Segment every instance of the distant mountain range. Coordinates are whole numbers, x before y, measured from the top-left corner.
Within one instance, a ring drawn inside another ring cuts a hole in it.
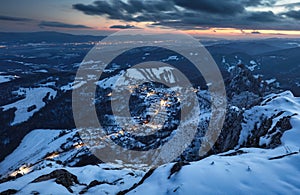
[[[62,43],[77,42],[81,42],[98,41],[104,38],[106,36],[102,36],[82,35],[75,35],[64,33],[49,31],[44,31],[40,32],[26,32],[22,33],[16,32],[0,32],[0,42],[6,42],[13,43],[11,42],[20,43],[39,43],[43,42],[54,43]]]

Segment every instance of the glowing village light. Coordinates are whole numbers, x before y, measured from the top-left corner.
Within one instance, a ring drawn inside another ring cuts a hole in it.
[[[167,101],[163,100],[162,101],[161,99],[160,104],[161,107],[166,106]]]
[[[31,170],[31,168],[26,166],[27,165],[24,165],[22,166],[17,170],[11,173],[10,176],[14,177],[18,174],[20,174],[24,175],[30,172]]]
[[[48,157],[47,155],[46,159],[52,159],[59,156],[59,153],[58,152],[55,152],[51,153]]]

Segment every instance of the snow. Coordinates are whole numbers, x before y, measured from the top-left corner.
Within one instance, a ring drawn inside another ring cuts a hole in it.
[[[250,63],[251,64],[247,66],[250,71],[254,71],[257,66],[257,63],[253,60],[251,60]]]
[[[79,88],[86,84],[88,82],[84,81],[75,81],[70,83],[66,85],[65,85],[60,88],[62,91],[67,91]]]
[[[80,64],[83,65],[96,64],[98,64],[102,62],[100,61],[88,60],[90,61],[84,61]]]
[[[241,148],[242,154],[233,156],[224,156],[224,154],[229,154],[235,151],[233,150],[222,154],[210,156],[204,159],[183,167],[179,172],[174,174],[168,179],[170,174],[171,164],[159,167],[143,184],[139,186],[128,194],[142,194],[146,195],[157,194],[194,194],[198,193],[205,194],[281,194],[300,194],[300,186],[299,179],[300,171],[299,167],[300,159],[299,151],[300,145],[299,139],[300,135],[299,126],[300,128],[300,98],[293,97],[292,93],[288,92],[280,93],[276,99],[272,93],[268,98],[273,98],[268,105],[262,106],[262,110],[268,109],[270,111],[265,112],[268,117],[273,112],[271,107],[278,109],[284,109],[288,114],[295,113],[299,114],[291,117],[291,122],[292,128],[284,133],[281,139],[283,145],[273,149],[247,148]],[[259,111],[257,106],[250,110],[253,114],[251,118],[253,120],[256,118],[255,111]],[[276,160],[271,158],[277,157]]]
[[[36,112],[46,105],[44,101],[43,100],[47,95],[47,93],[50,93],[49,98],[49,100],[55,97],[57,93],[56,91],[50,88],[46,87],[41,87],[37,88],[21,88],[17,91],[15,92],[19,95],[23,95],[24,94],[26,95],[24,99],[18,101],[8,105],[2,106],[4,112],[10,109],[15,107],[16,108],[14,121],[10,125],[15,125],[23,122],[28,120]],[[30,111],[27,110],[32,106],[36,105],[35,106],[37,107]]]
[[[174,83],[176,82],[176,78],[174,76],[173,71],[175,71],[175,68],[167,67],[159,67],[157,68],[143,68],[139,69],[133,68],[127,70],[125,74],[125,77],[141,79],[150,78],[156,78],[159,80],[165,80],[169,83]],[[125,79],[123,76],[122,79]],[[126,82],[126,80],[123,81]],[[151,76],[148,76],[149,75]]]
[[[6,60],[4,61],[11,62],[21,64],[27,66],[37,66],[37,64],[25,62],[19,61],[10,60]],[[38,64],[41,65],[48,65],[46,64]]]
[[[86,166],[83,168],[67,168],[67,170],[74,174],[78,176],[79,181],[87,184],[96,179],[100,181],[104,181],[112,183],[117,180],[121,178],[121,181],[127,181],[122,184],[122,188],[125,189],[129,188],[135,183],[139,181],[144,173],[144,171],[139,170],[123,169],[119,170],[115,169],[114,168],[113,166],[109,166],[105,164],[100,164],[102,165],[94,166],[90,165]],[[107,190],[108,194],[115,194],[120,190],[119,181],[117,185],[107,185],[107,184],[96,186],[93,188],[89,190],[87,194],[99,194],[99,192],[103,192]],[[133,178],[127,173],[132,173],[136,176]],[[111,170],[108,168],[112,168]],[[103,169],[105,168],[106,170]]]
[[[300,172],[299,167],[300,155],[289,156],[285,158],[274,160],[270,160],[267,158],[273,154],[268,154],[269,150],[261,149],[243,149],[248,153],[235,156],[223,156],[217,155],[211,156],[200,161],[191,163],[191,165],[183,166],[180,172],[173,174],[169,180],[168,178],[170,171],[170,165],[160,167],[140,186],[127,194],[141,194],[145,195],[156,194],[235,194],[300,194],[299,176]],[[280,153],[280,148],[276,152]]]
[[[40,69],[42,70],[37,70],[33,72],[40,73],[48,73],[48,71],[44,69]]]
[[[169,56],[168,58],[160,60],[163,62],[172,61],[178,61],[179,60],[178,56]]]
[[[120,71],[119,74],[116,75],[111,77],[106,78],[100,81],[96,82],[96,84],[105,89],[108,88],[110,88],[115,84],[119,77],[125,73],[125,71]]]
[[[5,160],[0,163],[0,175],[11,175],[16,168],[30,166],[29,171],[23,173],[23,176],[15,180],[0,184],[0,192],[9,189],[17,189],[19,194],[29,194],[33,191],[37,191],[41,194],[72,194],[64,187],[54,182],[54,179],[36,183],[30,183],[36,178],[42,175],[48,174],[57,169],[64,169],[77,176],[79,183],[71,187],[76,195],[90,183],[95,180],[108,182],[112,183],[116,181],[116,185],[112,185],[104,184],[96,186],[90,189],[86,194],[92,194],[106,191],[112,194],[116,194],[118,191],[130,188],[133,184],[138,182],[144,174],[143,170],[120,169],[117,167],[109,164],[89,165],[82,167],[70,167],[58,164],[54,161],[43,159],[49,152],[60,151],[60,146],[71,141],[68,139],[75,135],[76,130],[69,131],[60,137],[61,130],[48,130],[43,129],[39,130],[34,130],[25,136],[20,144],[15,151],[5,158]],[[68,151],[65,153],[60,153],[58,159],[66,161],[79,152],[75,149],[74,153]],[[52,166],[45,166],[51,162]],[[59,157],[66,155],[65,159]],[[44,165],[45,167],[41,169]]]
[[[225,65],[226,61],[225,56],[222,56],[222,63],[224,63]]]
[[[241,145],[246,141],[248,136],[251,134],[251,130],[253,130],[256,123],[259,127],[261,119],[259,118],[263,115],[266,118],[270,118],[275,115],[281,111],[285,111],[281,116],[277,117],[275,117],[272,121],[272,127],[269,129],[272,129],[279,119],[285,116],[294,115],[292,114],[296,113],[300,116],[300,98],[298,97],[294,97],[292,93],[290,91],[286,91],[279,94],[271,94],[265,98],[265,100],[260,104],[262,105],[256,106],[248,110],[247,109],[243,115],[246,120],[242,125],[242,130],[240,134],[239,143],[239,145]],[[267,143],[268,140],[263,139],[262,137],[261,144],[266,143]],[[293,116],[292,119],[296,117],[297,116]]]
[[[236,106],[232,106],[229,108],[237,112],[241,110]]]
[[[39,86],[43,87],[56,86],[56,82],[54,81],[52,82],[48,82],[44,84],[40,84]]]
[[[229,66],[227,70],[229,72],[230,72],[236,67],[234,66]]]
[[[55,182],[54,179],[43,181],[44,182],[31,183],[34,179],[42,175],[48,174],[57,169],[64,169],[72,174],[76,175],[80,184],[73,185],[71,188],[74,192],[73,194],[78,194],[82,190],[90,183],[95,180],[105,182],[109,182],[111,183],[116,182],[116,185],[104,184],[98,185],[93,187],[88,190],[85,194],[89,195],[96,194],[107,194],[115,194],[120,191],[126,189],[130,188],[133,184],[138,182],[144,174],[144,171],[139,171],[127,169],[117,170],[118,169],[104,170],[105,166],[101,165],[90,165],[82,167],[63,167],[62,165],[58,165],[52,162],[53,168],[47,167],[41,170],[37,170],[21,177],[16,180],[5,183],[0,184],[0,192],[9,189],[14,189],[21,190],[16,194],[31,194],[32,191],[40,192],[40,194],[72,194],[63,186]],[[129,175],[133,173],[133,176]]]
[[[260,77],[263,77],[263,75],[259,74],[253,75],[253,77],[257,79]]]
[[[0,83],[3,83],[8,82],[17,78],[16,76],[8,75],[0,75]]]
[[[250,63],[252,65],[257,65],[255,61],[253,60],[251,60]]]
[[[88,81],[92,81],[97,80],[97,75],[93,74],[88,74],[87,73],[86,78],[81,77],[77,77],[75,81],[71,82],[66,85],[62,86],[60,89],[63,91],[68,91],[70,90],[77,89],[85,85]]]
[[[206,86],[210,87],[211,85],[212,87],[212,83],[207,83]]]
[[[131,79],[136,80],[155,79],[160,80],[164,80],[168,83],[174,83],[177,81],[175,76],[174,74],[175,68],[169,67],[165,66],[167,67],[149,68],[131,68],[126,70],[128,71],[120,71],[119,74],[106,78],[100,81],[96,82],[96,84],[105,89],[114,87],[117,82],[120,84],[124,85],[128,85],[128,86],[132,84]]]
[[[234,155],[229,155],[237,150],[232,150],[221,154],[213,155],[207,157],[201,160],[182,167],[180,171],[169,176],[174,163],[170,163],[159,167],[140,185],[127,194],[141,194],[145,195],[160,194],[253,194],[300,194],[300,186],[299,179],[300,171],[299,167],[300,161],[300,144],[299,140],[300,134],[300,97],[294,97],[291,92],[287,91],[279,94],[271,94],[265,97],[261,105],[256,106],[244,112],[245,121],[242,125],[242,132],[240,138],[239,143],[243,143],[253,128],[255,123],[259,121],[259,117],[262,113],[266,118],[270,118],[281,111],[285,111],[278,117],[274,117],[272,123],[273,127],[279,119],[284,116],[289,116],[296,113],[291,118],[292,129],[285,131],[281,139],[282,145],[273,149],[251,148],[238,148],[243,153]],[[69,138],[76,134],[76,130],[68,131],[68,133],[59,137],[61,130],[34,130],[25,136],[20,144],[15,151],[8,156],[0,164],[0,175],[9,174],[16,169],[28,164],[38,162],[44,165],[51,162],[53,167],[46,166],[40,170],[32,167],[28,167],[29,171],[22,177],[0,184],[0,192],[9,189],[16,189],[20,191],[16,194],[31,194],[33,190],[43,194],[71,194],[64,186],[55,183],[54,179],[36,183],[30,183],[36,178],[42,175],[50,173],[57,169],[64,169],[77,176],[79,183],[70,187],[76,195],[91,182],[95,180],[108,182],[116,184],[105,184],[97,185],[89,189],[85,194],[117,194],[119,191],[127,189],[139,182],[145,173],[144,170],[121,168],[115,165],[108,164],[88,165],[81,167],[71,167],[57,164],[53,161],[42,160],[45,155],[49,152],[58,151],[61,144],[70,142]],[[67,159],[74,154],[68,151],[65,157],[61,153],[59,159]],[[262,137],[260,142],[269,142],[267,138]],[[231,106],[231,109],[240,110],[236,106]]]
[[[27,163],[32,163],[36,162],[40,160],[45,156],[47,152],[51,152],[60,147],[60,146],[65,140],[66,139],[62,139],[54,141],[53,141],[55,137],[57,137],[61,131],[59,130],[36,130],[32,131],[24,137],[20,145],[10,155],[5,158],[5,160],[0,163],[0,174],[2,175],[8,171],[10,169],[14,170],[15,169],[21,166],[22,164]]]
[[[287,44],[292,46],[295,47],[300,47],[300,43],[296,42],[288,42]]]
[[[98,71],[99,69],[99,64],[103,63],[100,61],[88,60],[90,61],[84,61],[80,63],[75,63],[74,62],[73,67],[77,67],[82,66],[86,69]]]
[[[265,81],[267,82],[265,83],[269,84],[273,83],[277,80],[275,79],[270,79]]]
[[[91,75],[87,75],[88,80],[96,80],[97,78],[97,76],[92,74]]]
[[[20,190],[17,194],[33,194],[31,193],[35,191],[40,193],[38,194],[49,194],[49,191],[51,191],[51,194],[58,194],[63,195],[70,194],[70,193],[64,186],[56,184],[54,181],[54,179],[50,180],[36,183],[31,183]]]
[[[15,180],[0,184],[0,191],[3,191],[9,189],[17,189],[17,190],[21,189],[21,191],[17,194],[30,194],[31,191],[36,191],[40,190],[44,192],[47,190],[53,190],[53,192],[59,190],[59,193],[41,193],[44,194],[67,194],[68,191],[64,191],[66,190],[63,186],[55,184],[57,185],[54,186],[55,182],[52,180],[36,183],[31,183],[34,179],[44,174],[47,174],[54,170],[46,166],[46,168],[32,172],[21,177],[16,180]],[[29,190],[29,193],[25,193],[28,192]]]

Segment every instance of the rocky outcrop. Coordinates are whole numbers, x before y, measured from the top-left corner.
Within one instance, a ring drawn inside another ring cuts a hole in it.
[[[77,177],[66,170],[64,169],[59,169],[45,175],[40,176],[31,182],[34,183],[45,181],[52,179],[56,179],[55,180],[56,183],[61,185],[65,187],[68,191],[72,193],[73,191],[70,187],[76,184],[79,184]]]
[[[103,181],[93,180],[92,183],[91,181],[89,185],[79,192],[79,194],[83,194],[87,192],[89,189],[98,185],[106,184],[111,185],[116,185],[118,181],[123,180],[120,178],[112,182]]]
[[[223,127],[221,133],[218,138],[214,146],[209,153],[210,154],[215,154],[226,151],[232,149],[237,145],[239,138],[240,132],[242,129],[241,122],[243,119],[243,112],[241,109],[237,110],[236,108],[229,108],[227,112],[227,113]]]
[[[281,139],[280,139],[285,131],[290,130],[292,127],[290,123],[290,118],[294,115],[288,116],[284,116],[278,120],[272,129],[272,126],[273,122],[271,121],[277,116],[278,118],[278,114],[271,118],[267,118],[263,120],[260,126],[257,125],[257,122],[256,124],[250,135],[247,140],[246,144],[243,146],[250,147],[258,147],[269,148],[273,148],[277,147],[282,144]],[[270,140],[268,142],[262,143],[259,141],[262,139]]]
[[[230,98],[241,94],[242,93],[248,92],[250,94],[254,94],[261,97],[264,93],[264,89],[261,84],[260,80],[255,78],[252,74],[252,73],[246,66],[242,64],[239,64],[231,70],[230,75],[226,82],[227,90],[227,96]]]
[[[14,189],[10,189],[6,190],[0,193],[0,195],[12,195],[17,193],[18,191]]]

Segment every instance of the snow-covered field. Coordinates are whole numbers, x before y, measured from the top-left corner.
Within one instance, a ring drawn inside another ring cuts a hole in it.
[[[38,111],[43,107],[45,106],[45,102],[43,100],[47,95],[48,93],[48,100],[54,99],[57,93],[57,92],[51,88],[45,87],[40,87],[36,88],[20,88],[18,91],[14,92],[18,95],[25,95],[25,98],[11,104],[10,104],[3,106],[2,105],[3,111],[5,111],[12,108],[16,108],[14,121],[10,124],[13,125],[29,120],[28,119],[33,116],[34,113]]]
[[[61,87],[62,92],[63,91],[67,91],[72,90],[79,88],[87,83],[86,81],[75,81],[73,82],[72,82],[68,84]]]
[[[16,76],[8,75],[0,75],[0,83],[3,83],[8,82],[17,78]]]
[[[97,86],[98,85],[103,88],[110,88],[115,86],[115,82],[125,86],[128,85],[128,86],[135,82],[131,82],[131,80],[161,80],[166,82],[167,83],[176,83],[177,81],[176,74],[174,74],[176,70],[175,68],[165,66],[167,67],[147,68],[131,68],[126,70],[128,71],[120,71],[117,75],[109,77],[97,82]]]

